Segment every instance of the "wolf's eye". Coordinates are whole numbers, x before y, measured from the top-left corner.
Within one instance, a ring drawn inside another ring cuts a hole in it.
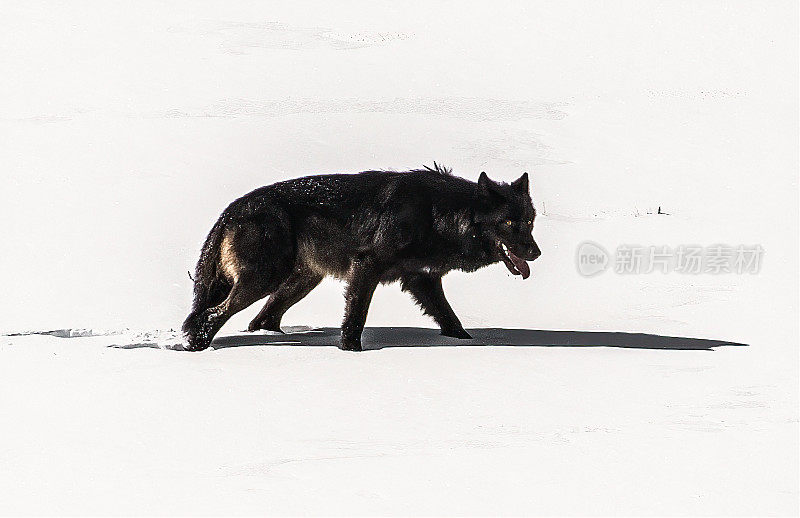
[[[506,220],[505,223],[508,227],[509,226],[513,225],[513,221],[511,220]]]
[[[532,226],[533,222],[532,220],[528,220],[527,223],[528,226]]]

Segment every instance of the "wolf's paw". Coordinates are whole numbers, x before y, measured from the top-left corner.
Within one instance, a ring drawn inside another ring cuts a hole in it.
[[[193,344],[187,341],[179,345],[185,351],[199,351],[207,349],[210,346],[207,344]]]
[[[259,330],[272,332],[281,334],[285,334],[281,329],[278,324],[272,324],[260,322],[251,322],[248,326],[247,331],[252,332],[259,331]]]
[[[462,339],[472,339],[471,335],[467,333],[464,329],[457,329],[453,330],[442,330],[441,333],[444,336],[452,337]]]
[[[361,345],[360,340],[349,340],[342,338],[339,347],[341,350],[348,351],[354,351],[358,352],[363,350]]]
[[[209,348],[211,341],[203,332],[196,334],[184,333],[180,345],[174,349],[176,350],[191,351],[200,351]]]

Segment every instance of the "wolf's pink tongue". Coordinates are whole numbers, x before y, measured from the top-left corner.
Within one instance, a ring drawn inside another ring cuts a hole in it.
[[[521,274],[523,279],[527,279],[530,275],[530,270],[529,266],[526,261],[518,257],[509,251],[508,255],[514,265]]]

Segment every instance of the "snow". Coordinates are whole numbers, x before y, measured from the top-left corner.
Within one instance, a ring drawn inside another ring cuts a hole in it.
[[[0,514],[629,515],[797,515],[798,510],[798,49],[796,4],[588,3],[447,4],[361,8],[320,4],[206,3],[69,4],[27,2],[5,6],[0,25],[0,67],[11,80],[0,83],[0,217],[5,222],[0,267],[5,274],[0,315]],[[543,252],[527,281],[512,277],[502,265],[444,277],[445,292],[474,340],[441,338],[398,286],[379,287],[370,310],[362,353],[344,353],[334,346],[343,308],[342,284],[329,279],[285,315],[283,335],[243,332],[259,304],[232,318],[209,351],[181,352],[178,328],[189,307],[192,269],[205,234],[227,202],[259,185],[311,173],[417,167],[435,160],[474,180],[482,170],[494,179],[511,180],[528,170],[539,215],[533,232]],[[576,250],[586,241],[613,253],[619,246],[760,245],[765,251],[760,271],[750,274],[618,274],[611,270],[586,278],[576,268]]]
[[[0,349],[1,403],[7,415],[0,444],[5,486],[15,488],[2,499],[4,513],[93,513],[172,514],[176,513],[359,514],[766,514],[786,512],[796,503],[796,410],[781,379],[792,371],[773,362],[753,362],[754,347],[722,346],[709,350],[656,350],[605,347],[391,346],[359,354],[345,353],[332,346],[298,346],[305,335],[238,337],[215,349],[195,354],[147,347],[115,348],[120,336],[65,338],[32,335],[7,341]],[[391,342],[442,343],[434,330],[384,330]]]

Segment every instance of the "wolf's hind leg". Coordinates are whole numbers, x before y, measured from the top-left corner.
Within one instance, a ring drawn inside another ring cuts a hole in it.
[[[401,288],[410,293],[425,314],[431,316],[440,327],[442,335],[465,339],[472,338],[465,330],[445,297],[440,276],[431,274],[419,273],[409,273],[401,276]]]
[[[265,296],[268,292],[265,282],[256,275],[249,275],[241,277],[236,281],[226,299],[221,303],[206,310],[200,317],[200,322],[197,332],[189,337],[188,350],[202,350],[208,347],[216,334],[232,316]]]
[[[305,267],[301,266],[294,270],[290,276],[273,292],[263,308],[248,326],[248,331],[253,331],[261,329],[270,331],[281,332],[280,325],[282,317],[288,309],[310,293],[322,280],[324,276]]]
[[[187,337],[192,337],[198,334],[203,321],[205,312],[210,308],[219,304],[226,299],[231,289],[231,285],[222,279],[214,278],[209,282],[205,282],[199,278],[195,280],[194,299],[191,312],[185,320],[182,326],[182,330]]]

